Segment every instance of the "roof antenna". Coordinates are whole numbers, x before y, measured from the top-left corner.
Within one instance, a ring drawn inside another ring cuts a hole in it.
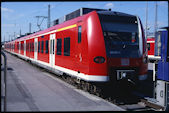
[[[107,10],[111,11],[111,8],[110,8]]]

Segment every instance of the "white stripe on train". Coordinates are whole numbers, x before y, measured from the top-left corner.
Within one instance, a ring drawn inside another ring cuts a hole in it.
[[[79,73],[76,71],[65,68],[60,66],[56,66],[56,64],[53,68],[49,63],[47,63],[37,60],[33,59],[29,57],[19,54],[9,51],[10,52],[17,55],[22,58],[25,59],[31,60],[32,62],[42,67],[46,68],[51,71],[58,74],[66,73],[70,75],[86,81],[93,82],[105,82],[109,81],[109,76],[105,75],[88,75],[83,73]]]

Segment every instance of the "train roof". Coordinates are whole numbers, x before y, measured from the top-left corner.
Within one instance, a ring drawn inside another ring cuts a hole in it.
[[[55,25],[60,24],[64,22],[72,19],[80,16],[84,15],[93,11],[109,11],[107,9],[103,9],[91,8],[87,8],[83,7],[74,11],[59,18],[55,20],[54,20],[53,24]]]
[[[113,11],[98,11],[96,12],[103,15],[107,15],[118,16],[123,16],[134,17],[136,16],[124,13]]]

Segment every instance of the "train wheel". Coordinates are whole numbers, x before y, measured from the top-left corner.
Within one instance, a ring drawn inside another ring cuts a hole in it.
[[[83,81],[82,87],[84,91],[88,92],[90,90],[89,87],[89,83]]]

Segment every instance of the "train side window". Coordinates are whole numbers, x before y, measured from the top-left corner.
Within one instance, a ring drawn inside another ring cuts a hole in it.
[[[54,46],[55,41],[54,43],[55,40],[53,38],[53,53],[51,54],[54,54],[55,50],[54,52],[54,48],[55,44]]]
[[[78,28],[78,43],[81,43],[81,35],[82,29],[80,25]]]
[[[150,49],[150,43],[147,43],[148,52]]]
[[[44,41],[41,41],[41,53],[43,53],[44,43]]]
[[[38,43],[38,54],[40,51],[40,40]]]
[[[68,38],[64,38],[64,56],[70,56],[70,37],[66,37]]]
[[[57,39],[57,53],[56,51],[57,55],[61,55],[62,47],[62,39]]]
[[[32,49],[34,53],[34,43],[32,43],[32,45],[33,49]]]
[[[21,44],[21,51],[22,49],[22,42]]]
[[[46,52],[44,53],[48,53],[48,40],[46,40]]]

